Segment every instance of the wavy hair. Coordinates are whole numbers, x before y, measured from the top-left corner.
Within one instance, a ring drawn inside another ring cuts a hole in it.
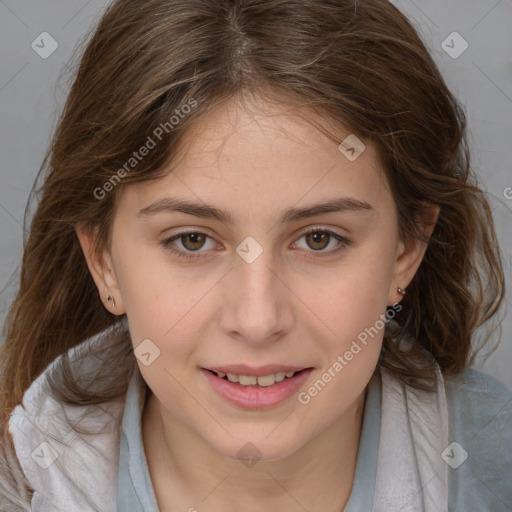
[[[57,356],[119,321],[105,310],[90,274],[75,229],[81,223],[96,235],[97,251],[109,246],[111,221],[124,186],[164,176],[186,131],[228,99],[255,95],[269,101],[309,108],[312,121],[337,144],[341,142],[333,126],[342,126],[376,145],[397,207],[400,235],[422,238],[420,220],[424,203],[439,205],[440,213],[423,261],[405,295],[394,332],[385,331],[380,363],[411,386],[431,388],[434,359],[445,375],[456,374],[473,362],[472,341],[475,331],[495,315],[504,299],[504,276],[490,206],[471,169],[464,111],[446,84],[416,29],[396,7],[384,0],[117,0],[111,2],[85,47],[51,145],[39,173],[38,203],[24,248],[18,292],[8,312],[1,355],[0,395],[2,424],[6,424],[9,414],[33,381]],[[123,393],[123,385],[92,395],[76,385],[69,371],[54,385],[55,393],[72,404],[98,403]],[[193,102],[198,102],[129,173],[121,170],[152,133]],[[106,360],[130,348],[125,336],[118,336],[105,355]],[[411,348],[400,340],[415,339]]]

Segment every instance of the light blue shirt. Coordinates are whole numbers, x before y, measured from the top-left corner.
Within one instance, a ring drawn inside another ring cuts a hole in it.
[[[122,424],[121,445],[120,449],[117,510],[121,512],[160,512],[150,477],[148,465],[143,446],[141,423],[142,413],[145,401],[147,388],[137,368],[129,382]]]
[[[446,397],[449,411],[450,443],[456,441],[468,454],[467,460],[458,467],[449,469],[449,512],[512,512],[512,392],[490,376],[473,369],[468,369],[456,378],[445,380]],[[129,383],[122,425],[118,490],[118,511],[123,512],[159,512],[143,447],[141,428],[141,418],[147,388],[137,370]],[[374,376],[369,383],[364,412],[361,436],[352,491],[343,512],[368,512],[372,511],[377,466],[380,431],[381,397],[380,379]]]

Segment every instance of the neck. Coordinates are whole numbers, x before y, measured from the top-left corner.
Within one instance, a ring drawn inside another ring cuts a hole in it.
[[[307,511],[338,512],[343,509],[349,497],[353,483],[364,409],[365,397],[364,391],[345,414],[334,422],[325,430],[289,456],[278,461],[264,461],[248,466],[239,460],[228,457],[216,451],[194,432],[169,416],[153,394],[149,390],[143,414],[142,425],[144,445],[150,473],[160,510],[196,510],[232,512],[239,510],[258,512],[270,509],[281,509],[289,511]]]

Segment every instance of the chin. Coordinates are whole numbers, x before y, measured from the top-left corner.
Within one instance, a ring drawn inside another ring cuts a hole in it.
[[[283,431],[280,436],[268,435],[272,430],[265,429],[263,432],[241,434],[231,437],[228,434],[220,443],[210,443],[212,448],[223,455],[230,458],[239,460],[244,463],[249,467],[257,462],[269,462],[282,460],[294,454],[303,444],[298,440],[295,440]]]

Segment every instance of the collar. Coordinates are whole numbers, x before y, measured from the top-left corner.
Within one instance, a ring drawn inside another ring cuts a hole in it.
[[[128,387],[126,402],[122,423],[122,432],[119,465],[119,472],[117,492],[117,502],[118,510],[129,510],[133,512],[158,512],[158,506],[151,479],[143,445],[142,428],[142,415],[147,395],[148,388],[138,369],[133,374]]]

